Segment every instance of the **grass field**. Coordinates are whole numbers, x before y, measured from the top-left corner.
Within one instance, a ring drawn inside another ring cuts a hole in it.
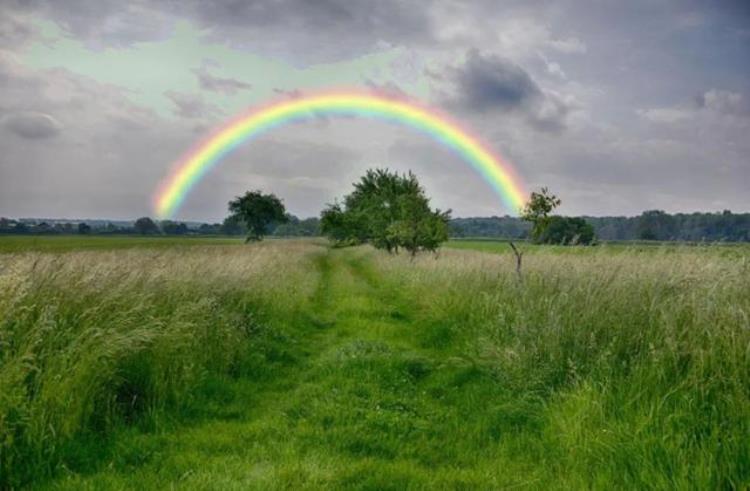
[[[19,235],[0,235],[0,253],[18,253],[31,251],[54,252],[62,252],[74,250],[105,250],[135,248],[166,248],[183,247],[199,245],[225,245],[240,244],[244,242],[241,238],[221,237],[135,236],[122,235],[100,236],[68,235],[47,236]]]
[[[97,238],[9,246],[0,242],[0,365],[0,489],[30,486],[40,489],[501,489],[505,488],[556,489],[742,489],[750,486],[750,252],[744,247],[629,247],[557,248],[525,246],[523,279],[519,280],[507,244],[453,242],[436,256],[389,256],[367,247],[331,249],[322,241],[279,240],[250,245],[211,239],[171,241],[120,238],[108,244]]]

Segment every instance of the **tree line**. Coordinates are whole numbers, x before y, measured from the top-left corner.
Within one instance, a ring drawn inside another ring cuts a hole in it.
[[[69,235],[73,234],[90,235],[155,235],[182,236],[247,236],[247,228],[244,223],[238,222],[236,217],[230,216],[220,223],[179,222],[168,220],[157,221],[149,217],[142,217],[132,221],[78,220],[69,221],[57,219],[13,219],[0,217],[0,235]],[[287,214],[284,223],[274,224],[270,227],[269,235],[284,237],[289,236],[320,236],[319,218],[315,217],[301,219],[291,214]]]
[[[694,242],[705,241],[750,242],[750,213],[734,213],[728,210],[716,213],[704,212],[669,214],[660,210],[651,210],[634,217],[616,216],[595,217],[585,216],[578,218],[591,225],[597,239],[603,241],[651,240],[660,241],[687,241]],[[505,216],[456,218],[450,222],[450,232],[452,237],[470,237],[520,239],[526,239],[530,237],[532,225],[519,217]]]
[[[249,191],[228,203],[229,215],[220,223],[179,222],[170,220],[157,221],[145,216],[130,222],[45,220],[0,218],[0,234],[38,235],[57,234],[107,235],[124,234],[149,235],[211,235],[244,236],[249,240],[259,240],[266,235],[285,237],[326,236],[339,246],[368,243],[391,252],[403,250],[415,255],[420,250],[433,251],[448,238],[495,238],[528,240],[539,243],[570,244],[589,244],[595,241],[637,240],[668,241],[750,241],[750,213],[733,213],[728,210],[718,213],[669,214],[660,210],[649,210],[636,217],[567,217],[551,214],[561,201],[545,188],[532,193],[520,216],[452,218],[450,211],[431,210],[429,199],[413,173],[400,174],[384,169],[370,169],[353,187],[352,192],[324,209],[320,216],[301,219],[286,212],[282,200],[272,194],[265,194],[260,191]]]

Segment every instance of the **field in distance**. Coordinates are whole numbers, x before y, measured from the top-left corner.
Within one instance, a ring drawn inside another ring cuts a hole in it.
[[[390,256],[365,246],[335,249],[322,240],[271,240],[244,246],[240,238],[0,237],[0,489],[30,487],[45,489],[292,489],[621,488],[742,488],[750,485],[750,249],[746,246],[654,246],[541,247],[524,244],[523,276],[519,281],[509,246],[505,243],[453,241],[437,255]]]

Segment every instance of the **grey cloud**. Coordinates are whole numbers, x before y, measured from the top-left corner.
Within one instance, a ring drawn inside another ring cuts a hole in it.
[[[248,90],[252,88],[251,84],[231,78],[227,78],[215,76],[209,73],[206,67],[201,67],[193,71],[197,77],[201,88],[209,91],[222,93],[228,95],[233,95],[242,90]]]
[[[210,36],[241,45],[248,43],[295,58],[304,58],[315,61],[334,59],[376,49],[380,43],[426,42],[432,38],[429,13],[432,0],[417,2],[406,0],[386,0],[375,2],[367,0],[321,0],[313,2],[302,0],[255,1],[241,2],[226,0],[207,2],[193,0],[188,7],[197,21],[210,32]]]
[[[217,108],[207,103],[199,95],[182,92],[174,91],[167,91],[163,94],[172,101],[175,106],[174,111],[176,115],[182,118],[201,118],[213,116],[219,112]]]
[[[521,114],[535,128],[542,131],[559,131],[565,128],[567,115],[575,108],[556,93],[542,90],[529,73],[517,64],[497,56],[483,54],[473,48],[467,54],[464,64],[458,67],[449,67],[447,71],[455,94],[446,98],[445,104],[463,110],[483,114],[503,112]]]
[[[541,96],[541,91],[529,74],[516,64],[492,55],[483,55],[476,49],[468,51],[466,61],[462,67],[452,69],[454,82],[459,92],[459,102],[468,109],[484,112],[499,109],[515,109],[531,100]]]
[[[404,66],[367,74],[376,90],[435,90],[436,99],[481,134],[486,142],[514,163],[530,188],[547,184],[564,198],[564,213],[638,213],[645,207],[687,211],[718,206],[747,211],[748,156],[750,58],[747,53],[748,2],[661,1],[595,2],[524,0],[428,1],[302,0],[249,1],[147,0],[0,0],[0,208],[6,214],[40,215],[52,210],[68,214],[93,210],[96,215],[126,218],[149,212],[150,188],[179,156],[208,130],[217,109],[207,104],[207,92],[171,94],[177,118],[163,118],[130,100],[134,87],[114,87],[63,69],[35,70],[24,64],[25,48],[40,35],[33,26],[49,20],[91,48],[123,45],[136,52],[140,42],[166,39],[179,20],[195,25],[208,39],[276,62],[300,66],[335,60],[346,60],[389,47]],[[351,124],[320,120],[319,149],[279,139],[276,145],[259,141],[249,152],[236,151],[237,167],[227,165],[196,189],[184,210],[184,217],[214,219],[223,215],[227,198],[248,188],[273,184],[298,213],[313,215],[328,198],[341,195],[358,173],[372,165],[410,165],[430,186],[437,205],[454,208],[457,214],[490,214],[496,198],[455,160],[455,155],[427,142],[424,150],[404,145],[387,155],[377,153],[402,136],[379,128],[337,133]],[[24,139],[4,125],[4,116],[40,112],[65,123],[64,130],[48,140]],[[218,65],[205,64],[206,74],[219,79],[242,79]],[[309,185],[304,195],[289,176],[299,176],[329,189],[329,196]],[[326,155],[328,143],[351,149],[351,156]],[[316,167],[334,161],[343,163],[329,167],[347,176],[325,175]],[[473,62],[457,62],[469,47],[478,47]],[[278,89],[309,89],[292,78]],[[189,82],[195,82],[192,66],[179,67]]]
[[[3,120],[3,125],[9,130],[20,137],[28,139],[44,139],[53,137],[59,134],[61,127],[60,123],[50,115],[38,112],[22,112],[6,116]]]
[[[723,114],[727,114],[737,116],[750,116],[750,100],[747,99],[740,93],[723,90],[711,89],[697,97],[696,101],[699,108],[714,111]]]
[[[175,0],[122,2],[115,0],[99,0],[95,2],[84,0],[9,0],[4,8],[50,19],[71,34],[93,47],[108,46],[129,46],[138,42],[159,40],[168,37],[179,17],[186,18],[194,22],[211,38],[237,46],[259,48],[305,62],[327,61],[378,49],[383,44],[400,44],[404,42],[428,43],[432,38],[429,12],[431,0],[416,2],[405,0],[386,0],[375,2],[367,0],[321,0],[313,2],[306,0],[247,1],[225,0]]]
[[[37,31],[33,25],[26,19],[21,18],[9,12],[5,13],[0,12],[0,47],[6,48],[16,48],[24,45],[37,35]]]
[[[0,107],[7,113],[0,121],[0,209],[9,216],[48,216],[52,213],[61,217],[101,216],[111,218],[130,218],[150,213],[150,192],[175,159],[187,148],[194,137],[180,120],[167,121],[128,100],[126,92],[61,69],[34,70],[11,59],[0,57],[0,67],[7,77],[0,94]],[[49,134],[50,119],[66,122],[64,128],[53,138],[44,139],[20,137],[7,124],[31,136]],[[24,127],[17,127],[18,115],[23,115]],[[28,125],[29,121],[44,125],[45,130],[39,131],[39,125]]]
[[[95,1],[81,0],[8,0],[4,8],[30,16],[46,18],[54,22],[69,34],[83,40],[87,45],[97,48],[107,46],[128,46],[135,42],[144,42],[165,39],[171,32],[173,23],[169,21],[171,15],[165,2],[151,2],[143,0],[136,0],[129,2],[123,2],[116,0],[99,0]]]
[[[278,88],[273,88],[273,92],[279,95],[292,99],[298,98],[303,96],[303,92],[298,89],[294,89],[290,90]]]
[[[363,83],[372,91],[387,97],[398,98],[409,98],[409,95],[397,84],[391,81],[389,81],[382,83],[378,83],[371,80],[367,80]]]

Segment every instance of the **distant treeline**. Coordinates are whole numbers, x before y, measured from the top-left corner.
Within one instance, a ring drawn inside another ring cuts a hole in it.
[[[669,214],[659,210],[651,210],[634,217],[582,217],[593,226],[596,238],[602,241],[624,240],[691,241],[716,241],[745,242],[750,241],[750,213],[735,214],[728,210],[718,213],[711,213]],[[527,238],[532,225],[516,217],[505,216],[499,217],[456,218],[451,221],[451,232],[453,237],[472,237]]]
[[[79,220],[44,219],[16,219],[0,218],[0,234],[31,235],[78,234],[97,235],[143,235],[198,236],[213,235],[244,236],[247,231],[243,224],[229,218],[220,223],[180,222],[168,220],[156,221],[146,216],[133,221]],[[271,236],[320,236],[319,219],[315,217],[302,219],[289,214],[289,222],[272,227]]]
[[[582,217],[594,227],[596,238],[602,241],[620,240],[697,241],[717,241],[750,242],[750,213],[737,214],[727,210],[717,213],[668,214],[658,210],[652,210],[635,217]],[[223,223],[212,223],[157,221],[145,217],[134,221],[71,220],[45,219],[14,219],[0,218],[0,234],[92,234],[103,235],[126,234],[160,235],[245,235],[246,231],[241,224],[227,218]],[[528,238],[531,225],[516,217],[504,216],[498,217],[455,218],[450,221],[451,237]],[[289,214],[289,222],[272,227],[271,236],[299,237],[320,235],[320,220],[316,217],[301,219]]]

